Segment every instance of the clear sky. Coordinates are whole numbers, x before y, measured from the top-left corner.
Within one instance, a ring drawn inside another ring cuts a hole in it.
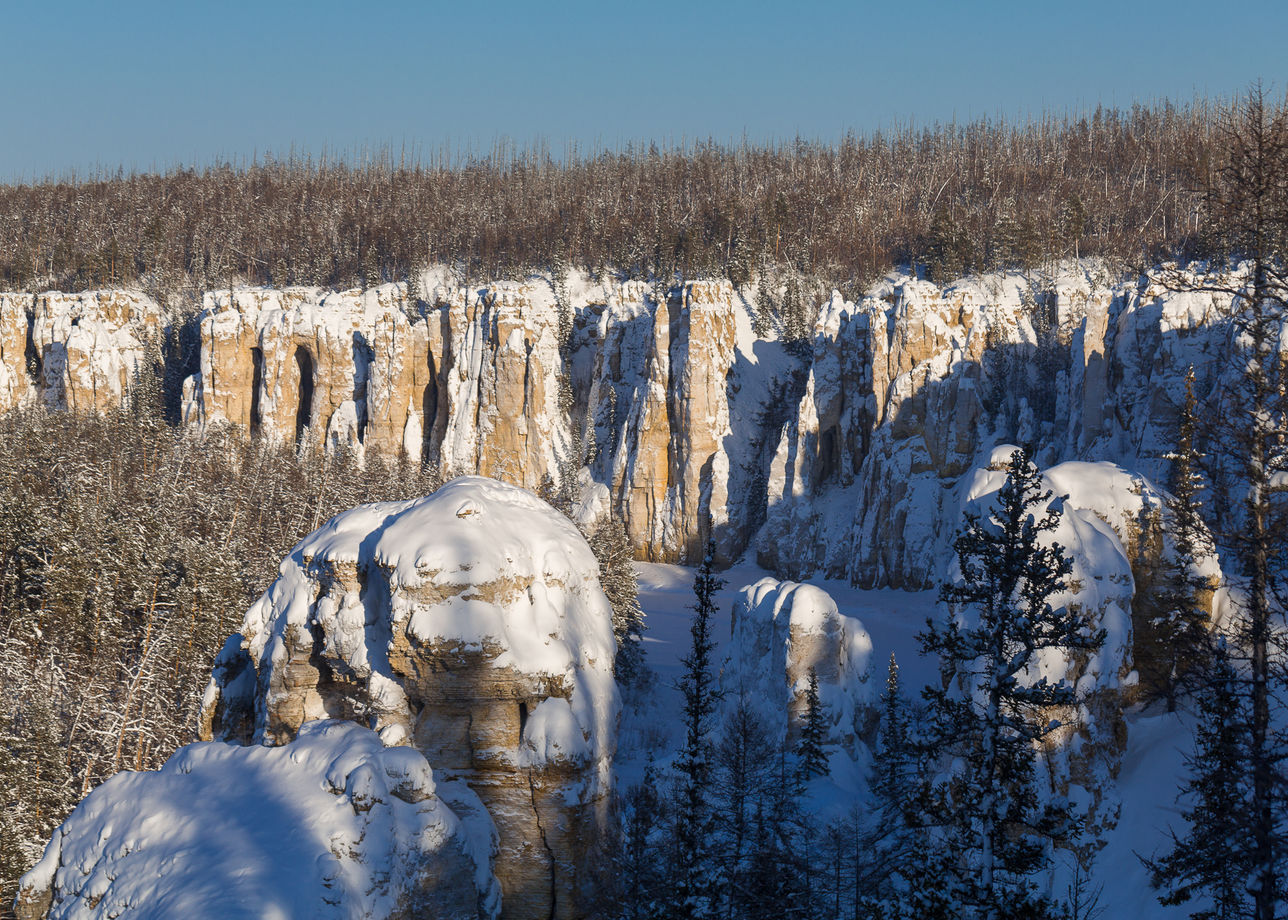
[[[1189,0],[1027,0],[824,2],[813,0],[689,2],[338,2],[91,0],[0,0],[0,182],[105,168],[148,169],[274,154],[371,149],[486,152],[499,137],[524,145],[543,138],[557,155],[573,142],[586,149],[649,141],[821,138],[909,123],[1074,112],[1105,105],[1231,95],[1259,77],[1276,94],[1288,84],[1288,1],[1248,0],[1229,5]]]

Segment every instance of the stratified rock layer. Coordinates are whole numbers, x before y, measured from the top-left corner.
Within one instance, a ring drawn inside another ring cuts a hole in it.
[[[228,422],[276,443],[378,451],[437,463],[446,476],[479,473],[535,488],[556,471],[556,456],[567,447],[566,422],[557,410],[559,358],[553,303],[547,287],[536,297],[530,285],[510,284],[477,290],[450,289],[421,313],[407,299],[404,285],[386,285],[372,290],[331,293],[305,288],[218,291],[205,295],[201,320],[201,370],[186,387],[186,417],[202,426]]]
[[[612,670],[614,643],[609,605],[597,582],[598,564],[573,524],[526,491],[495,481],[466,476],[419,501],[367,505],[337,517],[296,546],[273,586],[248,612],[241,636],[232,639],[219,658],[204,709],[202,736],[268,744],[286,744],[311,720],[337,718],[368,723],[387,744],[416,746],[441,778],[463,781],[477,794],[496,826],[499,844],[493,867],[502,891],[502,916],[576,918],[592,914],[595,857],[609,835],[609,796],[618,704]]]

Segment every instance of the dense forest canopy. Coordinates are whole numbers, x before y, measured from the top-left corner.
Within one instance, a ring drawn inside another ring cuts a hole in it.
[[[459,162],[411,162],[387,153],[356,162],[296,157],[155,173],[115,173],[0,187],[0,286],[12,289],[75,289],[126,284],[164,293],[240,282],[337,286],[405,279],[417,266],[438,262],[460,265],[468,277],[498,278],[559,265],[619,271],[636,277],[725,276],[739,284],[759,271],[787,269],[859,284],[899,263],[919,263],[941,278],[998,267],[1030,267],[1050,258],[1097,255],[1133,262],[1203,253],[1203,197],[1227,106],[1200,101],[1179,107],[1166,103],[1012,124],[983,121],[846,137],[835,144],[803,140],[771,145],[645,147],[554,157],[542,146],[520,151],[500,144],[492,154]]]

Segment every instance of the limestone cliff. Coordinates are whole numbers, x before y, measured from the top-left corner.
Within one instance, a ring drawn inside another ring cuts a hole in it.
[[[557,453],[567,449],[567,421],[557,409],[559,354],[552,297],[547,286],[538,297],[529,285],[507,284],[474,290],[444,289],[432,305],[410,304],[403,285],[335,293],[306,288],[221,290],[205,295],[201,312],[201,369],[185,386],[185,416],[200,427],[227,422],[274,442],[379,451],[438,463],[446,476],[479,473],[534,488],[555,471]]]
[[[160,307],[145,295],[123,291],[93,291],[80,293],[0,294],[0,413],[29,403],[73,411],[100,412],[121,405],[163,331]]]
[[[644,285],[625,285],[609,299],[592,333],[593,375],[590,380],[588,412],[600,453],[592,468],[610,490],[613,506],[642,558],[657,561],[699,561],[707,538],[728,523],[729,460],[725,448],[732,435],[726,382],[736,347],[736,316],[732,289],[728,284],[692,282],[658,299]]]
[[[470,477],[455,480],[423,500],[363,506],[339,516],[301,542],[282,564],[280,577],[247,614],[242,633],[224,646],[204,706],[202,736],[273,745],[289,743],[307,722],[335,717],[367,724],[389,745],[410,745],[424,754],[438,778],[463,782],[477,795],[497,829],[499,846],[491,866],[502,890],[502,918],[576,918],[590,915],[597,849],[606,842],[618,702],[611,668],[615,649],[608,603],[598,584],[598,563],[571,522],[526,491],[494,481]]]
[[[768,519],[754,543],[761,563],[797,578],[810,573],[845,577],[863,586],[921,588],[936,584],[951,535],[959,525],[964,472],[985,464],[994,445],[1008,440],[1035,446],[1040,466],[1067,460],[1109,460],[1153,478],[1164,473],[1185,367],[1195,364],[1201,394],[1220,394],[1226,367],[1217,357],[1227,349],[1230,332],[1213,295],[1168,293],[1158,283],[1111,285],[1089,273],[1063,275],[1038,292],[1017,275],[985,278],[943,288],[910,279],[892,279],[855,304],[836,296],[821,310],[804,394],[784,424],[770,470]]]
[[[851,302],[837,293],[819,306],[812,337],[803,349],[752,332],[758,303],[771,293],[708,280],[671,287],[584,277],[464,285],[444,272],[425,274],[415,301],[396,283],[364,291],[236,289],[206,293],[200,311],[199,367],[184,386],[184,415],[197,430],[228,423],[268,441],[405,456],[437,464],[445,476],[483,474],[531,488],[562,484],[622,518],[639,559],[694,562],[710,537],[724,561],[752,550],[762,564],[789,578],[827,574],[872,587],[920,588],[934,584],[960,509],[961,478],[1002,441],[1033,445],[1042,466],[1068,460],[1108,460],[1156,480],[1163,471],[1183,372],[1193,363],[1200,399],[1219,401],[1229,365],[1228,296],[1175,293],[1151,277],[1115,280],[1091,263],[1069,265],[1050,278],[1000,274],[939,285],[893,274]],[[139,294],[98,292],[80,295],[0,295],[0,411],[31,402],[98,410],[123,399],[146,339],[159,324],[156,306]]]

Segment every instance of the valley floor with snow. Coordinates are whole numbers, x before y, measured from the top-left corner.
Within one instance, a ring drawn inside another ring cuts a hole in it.
[[[1134,707],[1127,712],[1128,743],[1112,794],[1122,803],[1117,827],[1108,834],[1092,868],[1092,891],[1100,890],[1099,906],[1105,917],[1184,917],[1194,910],[1194,903],[1171,908],[1160,905],[1139,857],[1165,850],[1170,829],[1183,830],[1175,797],[1184,776],[1184,760],[1192,745],[1189,714],[1168,714],[1157,704],[1146,709]],[[625,704],[615,769],[621,789],[641,779],[650,750],[660,764],[681,744],[681,698],[675,686],[681,675],[681,658],[689,651],[694,569],[681,566],[637,562],[641,603],[646,615],[647,663],[657,677],[654,690],[642,705]],[[890,652],[897,656],[906,695],[913,697],[938,674],[936,660],[919,655],[916,636],[938,604],[936,591],[861,590],[837,580],[811,580],[831,596],[842,614],[859,619],[873,640],[869,680],[883,684]],[[814,780],[809,788],[810,808],[821,817],[845,815],[866,797],[865,766],[833,749],[831,776]],[[730,614],[739,590],[771,574],[744,561],[719,574],[725,580],[712,633],[723,643],[730,637]],[[1053,882],[1056,896],[1066,894],[1068,860]],[[727,659],[724,648],[717,652],[717,667]]]

